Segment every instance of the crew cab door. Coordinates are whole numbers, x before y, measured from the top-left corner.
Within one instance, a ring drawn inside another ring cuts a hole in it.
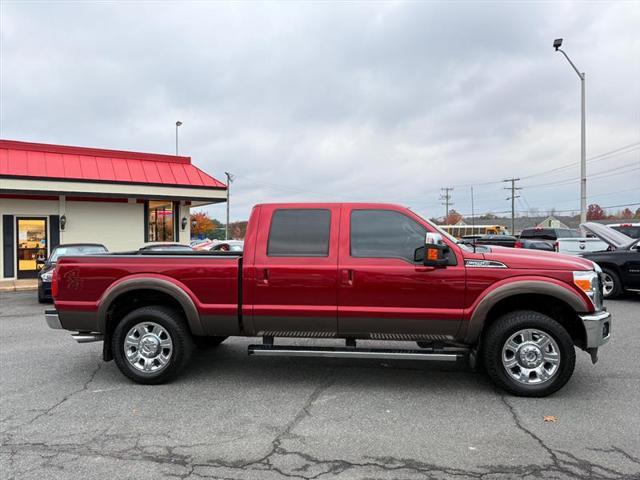
[[[339,206],[318,205],[317,208],[308,204],[300,208],[288,204],[284,205],[262,205],[257,235],[254,265],[249,273],[253,285],[248,302],[252,307],[253,330],[256,335],[295,336],[297,332],[320,336],[334,336],[337,331],[337,273]]]
[[[338,307],[338,331],[342,334],[364,337],[425,340],[438,339],[440,335],[454,337],[461,323],[465,290],[465,272],[464,263],[457,247],[453,247],[453,254],[457,264],[444,267],[427,267],[413,261],[415,249],[424,245],[426,231],[436,231],[428,224],[408,210],[386,206],[376,209],[366,209],[356,206],[343,205],[340,232]]]

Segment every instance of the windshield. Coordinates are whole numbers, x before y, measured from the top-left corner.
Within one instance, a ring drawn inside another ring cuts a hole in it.
[[[74,256],[89,255],[107,253],[107,249],[103,246],[99,245],[80,245],[76,246],[57,247],[52,254],[49,260],[51,262],[56,262],[60,257],[67,256]]]

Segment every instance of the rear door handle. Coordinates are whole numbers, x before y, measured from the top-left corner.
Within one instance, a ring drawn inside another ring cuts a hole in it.
[[[269,285],[269,272],[267,268],[263,268],[262,270],[261,268],[261,273],[258,280],[258,285],[260,286],[261,285],[265,286]]]
[[[353,270],[349,269],[343,269],[341,272],[341,281],[344,286],[353,286]]]

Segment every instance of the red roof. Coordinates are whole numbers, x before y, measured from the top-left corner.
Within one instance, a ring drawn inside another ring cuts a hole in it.
[[[226,185],[191,164],[191,157],[112,150],[43,144],[6,140],[0,140],[0,176],[11,177],[66,180],[93,181],[112,183],[126,183],[164,185],[205,188],[226,188]]]

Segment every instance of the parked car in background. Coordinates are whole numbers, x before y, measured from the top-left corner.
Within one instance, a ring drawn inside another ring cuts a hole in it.
[[[244,241],[240,240],[227,240],[225,241],[221,241],[211,245],[206,249],[210,251],[218,251],[223,252],[227,251],[234,252],[242,252],[244,249]]]
[[[147,252],[153,252],[186,251],[193,251],[193,248],[191,246],[183,244],[171,242],[156,242],[152,243],[146,244],[137,251],[142,253]]]
[[[491,245],[509,247],[514,247],[517,241],[516,237],[511,235],[497,234],[488,234],[484,235],[471,235],[462,237],[463,243],[473,245]]]
[[[215,240],[207,239],[207,240],[194,246],[192,246],[194,250],[199,251],[207,251],[219,240]]]
[[[211,240],[207,238],[203,239],[200,239],[192,240],[189,245],[192,247],[195,247],[199,245],[211,242]]]
[[[549,242],[541,240],[523,239],[510,235],[500,235],[493,235],[467,236],[463,237],[462,242],[471,245],[490,245],[537,250],[553,251],[553,245]]]
[[[58,260],[62,257],[71,255],[76,256],[101,254],[109,252],[103,244],[65,244],[55,247],[48,259],[45,260],[44,264],[38,274],[38,302],[45,303],[52,300],[51,287],[52,274]]]
[[[609,244],[597,238],[589,238],[586,237],[582,238],[558,238],[554,243],[554,250],[557,252],[567,254],[576,255],[589,252],[594,252],[607,250],[609,248]]]
[[[640,238],[640,223],[621,223],[617,224],[611,224],[607,225],[607,226],[624,234],[631,238],[635,238],[636,239]]]
[[[581,256],[598,264],[602,270],[603,296],[608,299],[612,299],[627,291],[640,290],[640,239],[634,239],[608,226],[592,222],[588,222],[581,225],[582,228],[590,232],[609,245],[610,249],[606,251],[588,253]]]

